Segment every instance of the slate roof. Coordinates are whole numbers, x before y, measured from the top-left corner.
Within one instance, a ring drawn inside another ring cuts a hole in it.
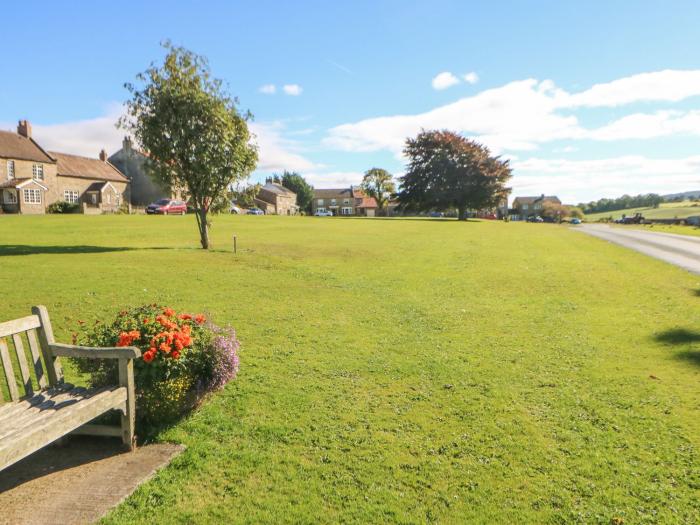
[[[295,193],[289,189],[281,185],[276,183],[269,182],[260,188],[266,190],[279,195],[290,196],[295,196]]]
[[[551,201],[561,203],[561,202],[557,196],[549,196],[542,195],[538,196],[527,196],[519,197],[521,196],[515,198],[513,203],[514,205],[516,201],[521,204],[533,204],[540,201]]]
[[[62,153],[54,152],[50,154],[57,159],[57,175],[63,176],[119,182],[128,182],[128,179],[115,167],[110,163],[94,158],[90,158]]]
[[[0,131],[0,158],[5,158],[32,161],[44,163],[55,163],[54,159],[35,142],[31,139],[10,131]]]
[[[314,199],[330,199],[334,198],[339,199],[350,198],[353,196],[350,188],[342,188],[340,189],[314,189]]]

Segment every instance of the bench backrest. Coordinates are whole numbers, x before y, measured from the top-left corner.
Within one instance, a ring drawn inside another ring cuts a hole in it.
[[[34,383],[41,389],[61,383],[63,379],[62,371],[57,358],[52,356],[48,345],[54,342],[53,332],[47,311],[44,306],[34,306],[32,310],[32,315],[10,321],[0,322],[0,363],[3,369],[9,395],[9,401],[16,401],[25,396],[31,396],[35,390]],[[23,387],[24,393],[20,393],[17,383]],[[3,401],[2,389],[0,389],[0,402]],[[10,342],[14,349],[14,353],[10,352]],[[29,352],[26,351],[25,340],[28,345]]]

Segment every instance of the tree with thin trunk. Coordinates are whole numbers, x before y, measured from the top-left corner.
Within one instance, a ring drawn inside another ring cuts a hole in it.
[[[242,113],[238,110],[238,101],[225,91],[220,80],[213,78],[206,58],[165,42],[166,55],[162,65],[153,64],[144,72],[137,76],[139,86],[129,83],[125,85],[132,98],[126,103],[127,113],[118,124],[131,131],[148,155],[148,168],[152,175],[172,188],[183,193],[195,210],[202,249],[210,248],[209,231],[211,223],[208,215],[212,204],[224,194],[232,183],[246,178],[255,168],[257,161],[257,149],[251,142],[251,135],[247,124],[252,115],[248,112]]]
[[[280,178],[281,185],[297,194],[297,204],[301,210],[302,210],[310,214],[312,201],[313,200],[314,188],[307,182],[303,176],[296,172],[290,172],[285,170]]]
[[[375,167],[365,172],[362,182],[360,186],[364,193],[370,197],[374,198],[377,203],[380,212],[384,210],[389,198],[396,190],[396,186],[391,173],[384,169]]]
[[[400,178],[400,190],[397,196],[400,207],[405,210],[422,211],[458,209],[458,220],[466,220],[468,210],[477,210],[497,207],[511,190],[505,186],[512,174],[508,161],[492,156],[487,147],[475,141],[467,139],[454,132],[446,131],[421,131],[418,136],[407,140],[404,153],[409,160],[405,175]]]

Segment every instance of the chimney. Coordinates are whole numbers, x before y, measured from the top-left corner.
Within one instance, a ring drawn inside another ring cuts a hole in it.
[[[99,157],[100,160],[104,162],[108,161],[107,160],[107,154],[105,150],[103,148],[100,152]]]
[[[31,124],[26,120],[20,120],[17,127],[17,132],[18,134],[27,138],[31,138]]]
[[[132,146],[132,142],[130,137],[126,136],[125,136],[123,140],[123,149],[127,154],[130,153]]]

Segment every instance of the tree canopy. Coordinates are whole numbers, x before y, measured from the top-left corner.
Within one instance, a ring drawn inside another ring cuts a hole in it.
[[[634,196],[626,195],[613,199],[605,198],[587,203],[581,203],[577,206],[582,209],[584,213],[592,213],[622,210],[631,208],[650,207],[656,208],[665,200],[661,195],[650,193],[652,194],[642,194]]]
[[[213,203],[222,196],[233,182],[246,178],[257,164],[257,148],[252,144],[247,122],[251,115],[239,112],[237,100],[224,91],[221,80],[213,79],[206,59],[184,48],[165,43],[166,55],[162,65],[153,64],[144,72],[137,76],[138,86],[130,83],[125,85],[132,97],[127,103],[127,115],[120,121],[120,125],[130,130],[149,155],[148,167],[151,173],[170,187],[183,192],[195,210],[202,248],[209,248],[209,210]]]
[[[400,178],[400,190],[397,196],[401,209],[420,211],[458,209],[458,220],[466,220],[467,211],[496,207],[508,194],[510,190],[506,185],[512,174],[508,161],[492,156],[487,147],[449,131],[421,131],[417,137],[407,139],[404,151],[409,160],[405,175]]]
[[[307,182],[303,176],[295,172],[289,172],[285,170],[280,179],[282,185],[286,188],[296,193],[297,197],[297,204],[301,209],[310,213],[313,196],[314,188]]]
[[[396,186],[391,173],[384,169],[375,167],[365,172],[362,182],[360,186],[366,195],[375,199],[380,211],[384,209],[389,198],[396,190]]]

